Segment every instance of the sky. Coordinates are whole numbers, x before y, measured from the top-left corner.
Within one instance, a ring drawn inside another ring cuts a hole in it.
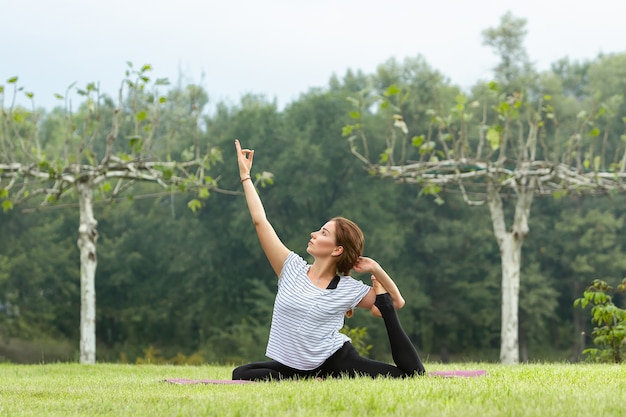
[[[237,104],[243,94],[259,94],[283,107],[312,88],[325,88],[333,74],[342,77],[349,69],[372,73],[391,57],[401,61],[421,55],[435,69],[463,88],[468,88],[479,80],[489,79],[498,60],[490,48],[482,44],[482,30],[498,26],[501,16],[510,11],[515,17],[527,19],[526,50],[538,70],[547,70],[553,62],[564,57],[577,61],[594,59],[601,53],[626,53],[626,0],[597,0],[593,2],[578,0],[430,0],[220,0],[0,0],[0,85],[16,75],[25,91],[34,92],[36,105],[48,108],[62,103],[54,98],[55,92],[64,95],[71,84],[83,87],[90,82],[98,82],[102,91],[115,95],[130,60],[136,67],[152,64],[154,77],[166,77],[173,82],[201,84],[208,92],[210,101]]]

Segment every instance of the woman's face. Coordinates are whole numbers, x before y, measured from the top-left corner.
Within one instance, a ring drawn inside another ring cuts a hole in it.
[[[307,250],[308,253],[313,256],[330,256],[337,247],[335,233],[335,221],[329,221],[320,229],[311,233],[311,238],[308,243]]]

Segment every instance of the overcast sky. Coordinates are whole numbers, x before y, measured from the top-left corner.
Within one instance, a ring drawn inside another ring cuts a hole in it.
[[[48,107],[60,103],[53,98],[54,93],[63,93],[73,81],[82,86],[96,80],[106,92],[116,92],[129,60],[138,66],[148,63],[154,67],[153,75],[176,81],[182,73],[186,82],[203,83],[213,103],[225,100],[235,105],[245,93],[262,94],[282,107],[313,87],[325,87],[333,73],[342,77],[349,68],[370,73],[391,57],[401,60],[422,55],[431,66],[445,74],[456,84],[466,88],[480,79],[487,79],[497,60],[490,49],[482,44],[481,31],[499,24],[501,16],[508,11],[528,20],[526,46],[530,58],[539,70],[548,69],[551,63],[565,56],[575,60],[593,59],[600,53],[626,52],[626,0],[517,0],[374,0],[105,0],[0,0],[0,85],[10,77],[19,76],[20,85],[35,93],[36,104]]]

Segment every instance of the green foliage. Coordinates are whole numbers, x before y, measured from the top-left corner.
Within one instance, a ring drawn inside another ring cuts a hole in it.
[[[75,316],[77,303],[80,298],[78,294],[79,283],[75,244],[75,240],[71,231],[74,227],[73,222],[63,216],[42,212],[39,219],[10,211],[0,216],[0,283],[0,336],[13,337],[29,340],[45,338],[71,338],[78,333],[78,323]]]
[[[591,360],[598,362],[609,362],[620,363],[626,361],[626,310],[618,307],[614,304],[612,295],[615,289],[603,280],[595,280],[584,292],[583,297],[576,299],[573,306],[585,309],[588,305],[592,305],[591,312],[591,321],[598,326],[594,328],[592,335],[594,343],[598,348],[586,349],[583,353],[588,355]],[[617,287],[617,292],[626,293],[626,277]]]
[[[523,278],[520,284],[520,297],[519,302],[520,318],[520,345],[523,353],[528,346],[543,347],[548,346],[551,337],[550,326],[557,318],[557,313],[559,293],[556,288],[556,284],[554,278],[541,271],[541,265],[536,259],[532,258],[526,260],[521,272]]]

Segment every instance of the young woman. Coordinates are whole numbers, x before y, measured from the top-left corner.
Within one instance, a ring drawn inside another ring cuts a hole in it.
[[[399,323],[396,310],[403,307],[405,302],[393,280],[375,260],[362,256],[364,237],[358,225],[342,217],[333,218],[316,231],[311,233],[306,252],[315,260],[310,264],[286,247],[281,241],[266,216],[264,208],[251,178],[254,150],[242,149],[239,141],[235,140],[240,176],[250,214],[263,249],[279,280],[266,355],[273,360],[244,365],[234,369],[232,378],[238,380],[274,380],[298,377],[332,377],[360,375],[402,377],[424,374],[425,369],[415,349]],[[355,307],[368,308],[374,314],[383,318],[388,334],[395,366],[360,356],[347,337],[338,331],[343,327],[345,313]],[[371,274],[372,287],[350,277],[350,270]]]

